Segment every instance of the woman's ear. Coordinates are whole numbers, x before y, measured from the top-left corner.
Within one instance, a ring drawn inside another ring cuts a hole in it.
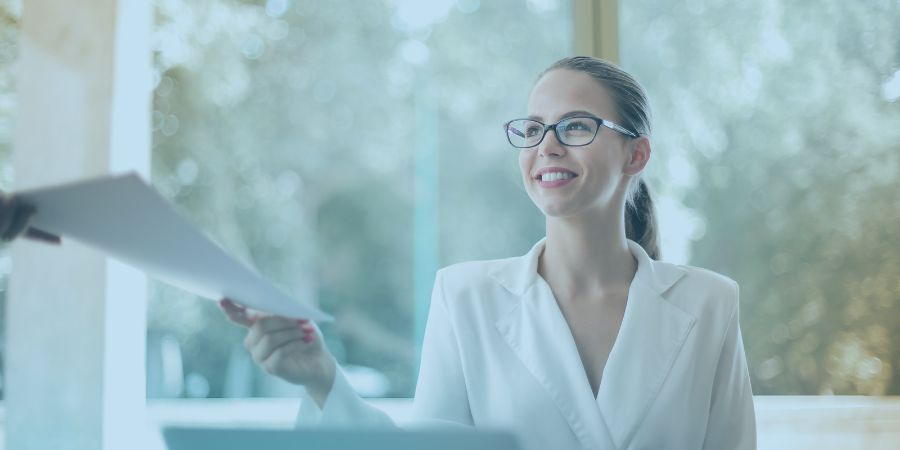
[[[628,145],[630,157],[624,168],[624,172],[628,175],[636,175],[642,171],[649,161],[651,156],[651,148],[649,139],[645,136],[641,136],[631,140]]]

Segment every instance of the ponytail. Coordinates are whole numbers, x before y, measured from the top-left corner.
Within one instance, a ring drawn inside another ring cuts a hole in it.
[[[654,205],[647,184],[643,179],[639,179],[633,194],[627,201],[625,211],[625,219],[626,237],[638,243],[653,260],[659,260],[661,256],[658,244],[657,223]]]

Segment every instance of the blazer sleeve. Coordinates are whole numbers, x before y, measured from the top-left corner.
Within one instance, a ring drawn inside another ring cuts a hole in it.
[[[739,289],[738,284],[732,281],[735,300],[720,354],[715,377],[709,417],[703,449],[756,449],[756,419],[748,368],[739,325],[739,309],[738,305]]]
[[[321,410],[304,388],[301,397],[301,402],[295,425],[299,427],[324,426],[374,426],[394,426],[394,422],[386,413],[370,404],[360,397],[349,383],[342,371],[338,367],[333,385]]]
[[[433,290],[431,304],[425,331],[421,362],[413,408],[413,418],[408,425],[417,426],[471,425],[472,421],[461,366],[460,355],[455,332],[451,324],[443,293],[442,272],[438,271]],[[397,426],[386,413],[363,400],[353,389],[342,372],[338,370],[331,390],[321,410],[304,389],[296,422],[297,427],[320,425],[335,426]]]
[[[468,396],[462,365],[462,355],[458,337],[458,329],[454,326],[445,295],[443,270],[437,272],[424,338],[422,356],[413,409],[416,418],[427,419],[434,424],[440,422],[466,425],[473,425]]]

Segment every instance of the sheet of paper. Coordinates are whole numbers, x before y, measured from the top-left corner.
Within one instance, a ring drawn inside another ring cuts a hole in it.
[[[120,176],[106,177],[17,193],[22,200],[35,206],[37,210],[32,222],[35,227],[63,237],[63,241],[73,239],[100,250],[109,256],[131,265],[162,281],[209,299],[230,298],[251,308],[293,318],[306,318],[318,321],[327,321],[333,318],[320,310],[296,300],[266,281],[254,271],[235,260],[182,217],[162,196],[134,173]]]

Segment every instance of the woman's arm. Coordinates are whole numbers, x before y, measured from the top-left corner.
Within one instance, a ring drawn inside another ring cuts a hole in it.
[[[248,329],[244,345],[256,364],[269,373],[292,383],[304,386],[301,406],[297,419],[297,426],[326,425],[357,425],[394,424],[386,414],[362,400],[351,387],[324,343],[317,328],[309,320],[296,320],[274,315],[251,315],[246,308],[228,299],[221,299],[220,306],[230,321]]]
[[[739,286],[733,283],[735,299],[734,307],[724,339],[715,377],[704,449],[756,449],[756,420],[748,369],[739,324],[739,309],[738,304]]]
[[[415,425],[443,425],[450,424],[472,425],[465,382],[463,375],[456,331],[451,320],[444,295],[442,271],[437,271],[423,344],[421,362],[414,403],[413,421]],[[303,397],[297,420],[297,426],[322,425],[395,425],[390,417],[361,398],[352,388],[340,370],[337,370],[333,385],[320,409],[308,391]]]
[[[349,383],[339,367],[335,373],[334,381],[329,392],[327,392],[321,408],[314,397],[316,394],[305,388],[301,398],[301,402],[296,421],[296,427],[304,427],[324,425],[329,426],[395,426],[394,421],[384,412],[368,403],[358,395]]]

